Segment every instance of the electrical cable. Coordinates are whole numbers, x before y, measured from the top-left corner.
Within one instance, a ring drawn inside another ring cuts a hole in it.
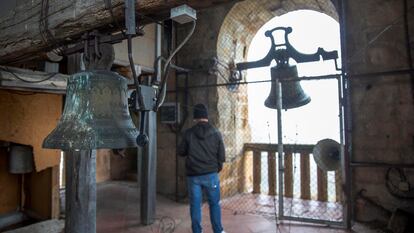
[[[27,80],[18,76],[16,73],[10,70],[6,67],[0,67],[0,70],[7,72],[11,74],[17,79],[24,82],[29,83],[40,83],[51,79],[60,73],[50,73],[46,78],[39,80]]]
[[[46,44],[52,44],[53,48],[52,49],[53,52],[59,55],[63,55],[63,51],[61,48],[61,43],[57,42],[57,41],[54,36],[49,29],[48,21],[49,7],[49,0],[41,0],[40,20],[39,21],[39,30],[41,37],[42,41]]]
[[[168,72],[170,65],[170,63],[172,59],[178,52],[188,41],[194,32],[196,27],[196,22],[197,21],[193,20],[193,24],[191,29],[189,33],[186,37],[181,43],[170,55],[166,60],[166,64],[164,66],[163,72],[163,76],[161,80],[160,89],[160,93],[157,99],[156,108],[157,109],[162,105],[165,99],[166,95],[166,87],[168,76]]]

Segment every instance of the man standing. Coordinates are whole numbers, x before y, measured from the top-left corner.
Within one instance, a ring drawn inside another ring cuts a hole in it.
[[[193,117],[196,124],[191,128],[186,130],[182,141],[178,148],[178,154],[186,157],[186,170],[188,189],[190,201],[190,212],[192,223],[192,229],[193,233],[202,233],[201,220],[202,189],[206,191],[210,212],[210,218],[214,233],[224,233],[221,221],[220,192],[220,185],[218,173],[221,171],[225,157],[225,149],[221,133],[208,122],[208,112],[206,106],[202,104],[198,104],[194,106]]]

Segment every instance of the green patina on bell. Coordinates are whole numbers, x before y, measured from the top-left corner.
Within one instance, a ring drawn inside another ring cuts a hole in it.
[[[44,148],[68,150],[86,150],[104,148],[110,149],[136,147],[136,139],[138,132],[130,117],[127,101],[127,80],[123,77],[113,72],[105,70],[94,70],[77,73],[71,76],[68,81],[65,106],[63,114],[60,119],[57,126],[46,138],[43,143]]]

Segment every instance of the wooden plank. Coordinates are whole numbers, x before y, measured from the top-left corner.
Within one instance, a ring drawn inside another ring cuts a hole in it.
[[[10,89],[28,91],[35,91],[49,93],[53,93],[64,94],[66,90],[68,75],[57,73],[48,73],[39,71],[35,71],[24,69],[17,68],[13,67],[0,66],[0,88],[5,89]],[[46,80],[49,76],[52,78]],[[42,80],[46,81],[38,82]]]
[[[44,139],[56,126],[62,111],[62,95],[45,94],[21,93],[12,91],[0,90],[0,140],[9,141],[16,143],[33,146],[33,151],[36,171],[40,171],[44,169],[58,165],[60,158],[60,151],[41,148]]]
[[[277,178],[276,167],[276,159],[275,152],[273,151],[268,151],[268,184],[269,190],[268,194],[271,195],[276,195],[276,182]]]
[[[63,156],[61,158],[62,168],[62,172],[59,174],[63,177],[60,178],[62,182],[60,188],[64,188],[66,185],[66,166],[65,157],[66,155],[63,151]]]
[[[302,144],[301,145],[295,144],[283,144],[283,148],[285,153],[289,152],[292,153],[311,153],[313,150],[314,145]],[[248,143],[244,144],[244,150],[251,150],[270,151],[278,151],[278,144],[255,143],[254,143]]]
[[[20,194],[21,192],[19,182],[19,175],[9,173],[8,162],[9,158],[7,148],[5,147],[0,147],[0,216],[6,214],[10,213],[14,211],[20,207]]]
[[[18,5],[9,14],[5,14],[0,17],[0,27],[5,33],[0,34],[0,64],[5,64],[26,58],[42,51],[50,50],[58,44],[65,44],[72,43],[79,38],[85,32],[97,29],[113,30],[109,25],[114,25],[114,20],[118,21],[122,25],[124,21],[124,0],[111,0],[114,18],[111,14],[104,1],[74,1],[60,0],[48,1],[48,7],[42,8],[42,0],[23,1]],[[142,15],[150,15],[154,17],[167,14],[170,8],[183,4],[187,4],[197,9],[214,5],[220,3],[229,2],[232,0],[205,0],[201,1],[191,0],[171,0],[167,1],[163,0],[136,0],[136,11]],[[47,25],[42,27],[38,25]]]
[[[319,201],[327,201],[327,172],[326,172],[322,170],[318,167],[317,170],[317,196]]]
[[[60,196],[59,177],[59,166],[55,166],[50,169],[52,169],[51,174],[51,218],[54,219],[59,219],[60,213]]]
[[[29,173],[25,175],[26,186],[25,195],[25,209],[30,216],[40,220],[49,219],[52,217],[52,194],[53,187],[52,178],[52,168],[48,168],[39,172],[35,172]]]
[[[288,152],[290,153],[285,153],[285,159],[284,164],[285,168],[284,173],[284,186],[285,190],[284,191],[284,196],[287,197],[293,197],[293,166],[292,161],[293,163],[292,153]]]
[[[336,198],[336,202],[341,202],[342,200],[342,178],[341,171],[335,171],[335,182]]]
[[[301,177],[301,199],[309,200],[311,199],[310,190],[310,168],[309,153],[302,153],[300,156]]]
[[[253,153],[253,193],[260,193],[261,191],[261,152],[257,150],[254,150]]]

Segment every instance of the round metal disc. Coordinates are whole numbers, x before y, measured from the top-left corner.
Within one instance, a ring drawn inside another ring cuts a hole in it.
[[[318,141],[318,142],[313,149],[313,155],[315,162],[319,168],[323,170],[324,171],[332,171],[339,170],[341,166],[340,149],[340,144],[334,140],[330,139],[325,139]]]

